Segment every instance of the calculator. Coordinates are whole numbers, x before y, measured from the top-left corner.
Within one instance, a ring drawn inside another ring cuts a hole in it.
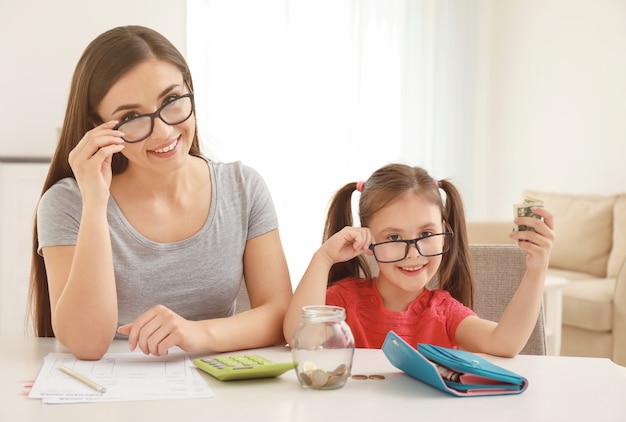
[[[262,378],[276,377],[281,375],[287,371],[292,369],[297,365],[293,362],[275,362],[263,356],[256,354],[243,354],[241,355],[229,355],[197,358],[192,361],[195,366],[216,378],[223,381]]]

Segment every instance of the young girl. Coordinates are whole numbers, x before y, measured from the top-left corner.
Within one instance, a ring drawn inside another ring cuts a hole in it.
[[[278,231],[278,222],[269,190],[258,172],[238,162],[222,164],[202,156],[196,126],[193,84],[190,71],[181,53],[163,35],[142,26],[124,26],[106,31],[89,44],[76,67],[70,90],[68,105],[58,145],[39,201],[33,244],[33,267],[31,279],[32,306],[37,336],[54,336],[80,359],[98,359],[106,352],[114,336],[128,338],[130,349],[140,348],[145,354],[164,355],[175,345],[189,352],[205,350],[227,351],[283,344],[282,323],[292,292],[288,269]],[[234,304],[244,276],[252,310],[236,314]]]
[[[338,191],[330,205],[324,233],[324,242],[314,255],[295,293],[286,315],[283,328],[286,339],[290,342],[303,306],[319,304],[337,305],[346,309],[346,321],[353,331],[356,348],[380,348],[388,331],[393,330],[410,344],[427,343],[508,357],[516,355],[526,343],[536,323],[542,300],[544,281],[554,236],[552,215],[544,208],[532,208],[542,219],[527,217],[516,218],[513,223],[527,225],[535,230],[514,231],[510,235],[526,253],[526,272],[517,291],[498,323],[478,318],[472,310],[472,279],[464,212],[459,191],[447,180],[436,181],[424,169],[398,164],[390,164],[376,171],[366,182],[350,183]],[[360,191],[359,212],[361,228],[353,227],[351,196],[355,190]],[[365,255],[373,256],[378,265],[379,275],[373,278]],[[430,290],[426,287],[434,278],[438,278],[439,289]]]

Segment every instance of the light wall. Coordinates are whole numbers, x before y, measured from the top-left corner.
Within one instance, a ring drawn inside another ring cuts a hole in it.
[[[99,34],[115,26],[131,24],[150,26],[165,35],[185,54],[186,48],[186,9],[184,1],[168,0],[109,0],[105,2],[96,2],[80,0],[0,0],[0,78],[3,94],[0,106],[0,156],[27,156],[48,157],[52,155],[56,142],[57,130],[62,124],[71,77],[78,59],[89,42]]]
[[[560,192],[608,194],[626,191],[626,50],[626,2],[622,0],[482,0],[478,91],[479,95],[475,152],[473,159],[475,167],[474,189],[475,197],[470,200],[475,219],[512,218],[512,203],[520,199],[521,190],[528,188]]]
[[[474,180],[462,182],[473,185],[472,196],[465,199],[471,219],[510,218],[513,204],[525,188],[567,192],[610,193],[626,191],[626,167],[623,163],[626,152],[626,53],[626,3],[622,0],[480,0],[478,44],[475,139],[473,154]],[[0,0],[0,79],[3,84],[3,100],[0,106],[0,156],[48,156],[52,153],[64,111],[71,74],[81,52],[92,38],[109,27],[133,23],[151,26],[168,36],[184,53],[186,44],[185,3],[180,1],[116,0],[100,3],[77,0]]]

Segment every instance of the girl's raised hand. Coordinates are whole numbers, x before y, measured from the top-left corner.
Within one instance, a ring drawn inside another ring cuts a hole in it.
[[[543,207],[533,207],[531,212],[542,217],[541,219],[530,217],[516,217],[513,222],[518,225],[526,225],[534,230],[516,231],[512,232],[509,236],[517,241],[518,246],[526,252],[526,265],[527,269],[545,270],[548,268],[551,249],[555,239],[554,226],[554,218],[551,212]]]
[[[117,123],[116,121],[109,121],[98,126],[87,132],[70,153],[68,160],[80,189],[84,203],[92,199],[107,202],[110,194],[109,190],[112,176],[111,163],[113,154],[119,152],[124,148],[123,133],[113,129]]]
[[[349,260],[363,253],[369,253],[369,247],[373,240],[373,236],[368,228],[345,227],[331,237],[321,246],[320,251],[327,255],[333,263],[344,262]]]

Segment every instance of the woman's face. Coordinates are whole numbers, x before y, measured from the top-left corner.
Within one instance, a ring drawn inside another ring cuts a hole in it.
[[[375,213],[369,221],[369,227],[374,237],[374,243],[396,240],[411,240],[431,234],[443,233],[442,215],[439,206],[413,193],[407,193],[394,202]],[[384,299],[390,298],[394,303],[403,299],[413,300],[436,274],[441,262],[441,255],[432,257],[424,257],[419,254],[415,245],[411,243],[407,256],[400,261],[389,263],[378,263],[380,273],[377,281],[379,290]]]
[[[146,114],[152,113],[179,97],[189,93],[188,88],[179,69],[171,63],[156,59],[149,59],[142,62],[121,77],[110,89],[99,105],[98,114],[104,121],[117,120],[121,124],[128,121],[127,126],[121,126],[119,130],[131,132],[132,127],[137,121],[130,123],[130,119]],[[144,140],[134,143],[126,143],[123,153],[129,162],[129,170],[136,166],[161,172],[179,168],[187,158],[195,133],[195,118],[192,114],[188,119],[181,123],[173,125],[166,124],[160,117],[153,117],[152,133]],[[164,111],[162,115],[167,121],[169,112]],[[181,103],[187,104],[188,99],[182,99]],[[175,104],[167,110],[177,106]],[[129,135],[127,140],[131,140]]]

